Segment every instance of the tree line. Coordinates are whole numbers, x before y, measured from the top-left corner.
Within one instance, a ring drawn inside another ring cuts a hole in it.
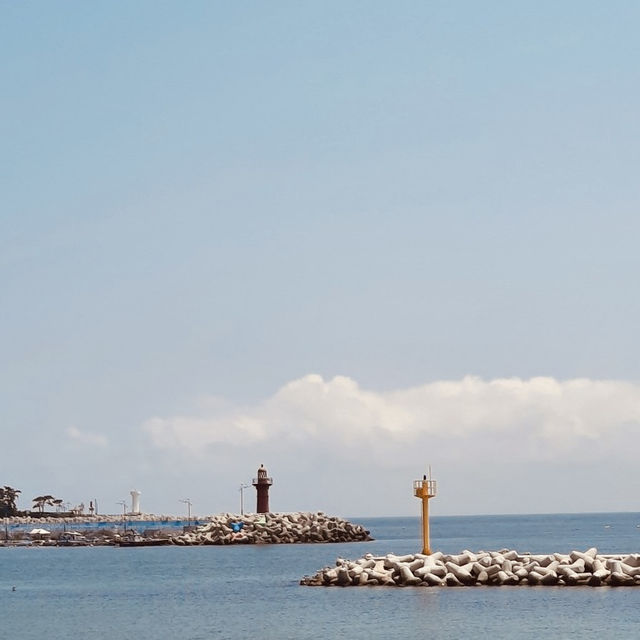
[[[17,507],[17,502],[19,494],[21,494],[21,490],[8,486],[0,487],[0,517],[13,517],[21,514]],[[47,505],[58,509],[63,505],[63,500],[48,494],[34,497],[32,500],[33,506],[31,511],[36,510],[43,515]]]

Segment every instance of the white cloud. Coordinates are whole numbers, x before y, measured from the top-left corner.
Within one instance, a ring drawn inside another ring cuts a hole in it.
[[[108,443],[107,439],[104,435],[81,431],[76,426],[71,426],[66,429],[66,434],[70,439],[83,445],[89,446],[106,447]]]
[[[337,376],[330,380],[312,374],[287,383],[271,397],[253,407],[231,407],[218,403],[211,404],[209,416],[155,417],[143,425],[157,447],[205,455],[210,446],[224,444],[242,448],[281,442],[330,445],[350,450],[365,445],[380,459],[389,451],[436,442],[444,449],[473,443],[486,449],[492,444],[520,449],[526,445],[527,455],[544,459],[565,453],[582,443],[598,442],[622,428],[640,424],[640,384],[625,381],[578,379],[562,381],[546,377],[484,380],[469,376],[461,380],[433,382],[416,387],[385,392],[365,390],[349,377]]]
[[[410,484],[431,466],[439,485],[436,513],[512,513],[627,510],[634,507],[640,487],[636,472],[640,433],[640,384],[630,381],[577,379],[561,380],[546,377],[485,380],[469,376],[459,380],[437,381],[419,386],[382,392],[361,388],[355,380],[341,376],[325,379],[318,375],[309,375],[289,382],[262,402],[238,407],[220,400],[196,399],[191,415],[155,417],[142,425],[155,451],[156,467],[163,470],[159,483],[171,472],[172,483],[189,481],[191,498],[213,503],[212,511],[234,508],[238,484],[264,462],[275,478],[273,504],[277,510],[320,509],[344,514],[393,515],[416,513]]]

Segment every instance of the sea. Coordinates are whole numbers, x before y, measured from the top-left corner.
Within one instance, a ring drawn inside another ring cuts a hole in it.
[[[278,639],[307,640],[342,638],[349,640],[393,639],[524,638],[640,639],[640,588],[519,586],[443,588],[435,587],[300,587],[299,580],[342,558],[356,559],[369,552],[375,555],[416,553],[421,550],[419,518],[352,518],[370,529],[374,542],[329,544],[121,548],[113,547],[0,547],[0,640],[117,639],[144,640]],[[640,553],[640,513],[577,514],[431,517],[432,549],[448,552],[513,549],[535,553],[567,552],[597,547],[600,553]]]

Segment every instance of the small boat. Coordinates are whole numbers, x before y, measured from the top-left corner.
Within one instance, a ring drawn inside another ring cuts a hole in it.
[[[163,546],[171,543],[170,539],[166,538],[146,538],[135,532],[129,531],[119,538],[115,540],[115,545],[122,547],[132,547],[155,546]]]
[[[60,534],[57,544],[60,546],[88,546],[89,544],[85,536],[84,536],[78,532],[71,531]]]

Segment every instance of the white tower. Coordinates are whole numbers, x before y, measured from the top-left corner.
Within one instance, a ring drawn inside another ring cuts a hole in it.
[[[135,490],[130,491],[131,499],[131,514],[140,514],[140,498],[141,492]]]

